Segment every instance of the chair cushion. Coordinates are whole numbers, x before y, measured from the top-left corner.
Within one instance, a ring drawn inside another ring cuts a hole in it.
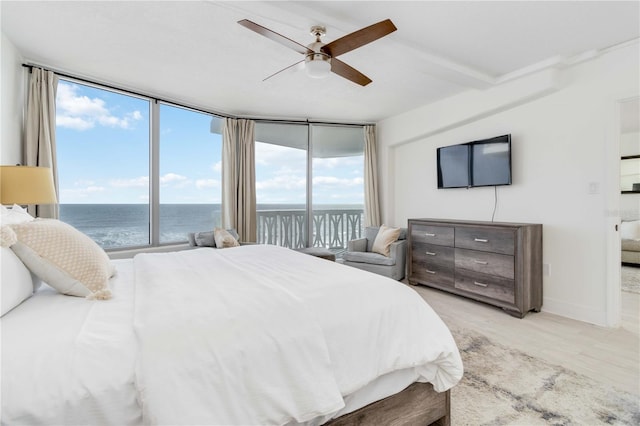
[[[228,231],[224,229],[220,228],[215,228],[214,231],[215,246],[220,249],[222,248],[235,247],[240,245],[236,238]]]
[[[381,265],[387,266],[391,266],[395,265],[395,259],[376,253],[368,252],[345,252],[343,255],[343,260],[348,261],[360,263],[365,263]]]
[[[383,255],[389,258],[390,254],[390,248],[391,244],[397,241],[399,235],[401,231],[400,228],[395,228],[389,227],[382,225],[379,230],[373,245],[372,251]]]
[[[635,251],[640,252],[640,239],[633,240],[631,239],[622,239],[621,242],[621,246],[622,250],[631,251]]]
[[[370,252],[373,251],[373,246],[378,233],[380,227],[366,227],[364,236],[367,240],[367,246],[366,251]],[[407,237],[407,228],[400,228],[400,233],[397,240],[405,240]]]
[[[216,247],[214,231],[202,231],[204,232],[188,233],[187,235],[190,246],[207,247]],[[234,228],[230,228],[226,230],[234,239],[238,240],[239,238],[237,233]]]
[[[371,252],[373,248],[373,245],[379,230],[379,227],[366,227],[365,230],[365,236],[367,240],[367,246],[366,250],[367,252]]]

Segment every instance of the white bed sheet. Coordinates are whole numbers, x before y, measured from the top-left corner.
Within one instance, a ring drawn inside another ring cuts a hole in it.
[[[142,422],[134,381],[134,367],[137,354],[136,338],[132,327],[134,302],[133,267],[131,260],[113,261],[118,273],[110,281],[115,297],[107,301],[88,300],[84,298],[61,295],[45,284],[30,298],[0,319],[2,350],[1,372],[2,376],[1,423],[8,425],[68,425],[75,424],[136,425]]]
[[[307,421],[305,413],[314,412],[328,416],[342,409],[327,410],[328,401],[357,392],[381,376],[398,370],[413,369],[420,381],[432,383],[436,391],[444,391],[456,384],[462,375],[462,365],[456,345],[446,325],[416,292],[402,284],[384,277],[276,246],[251,245],[221,250],[199,249],[171,254],[144,254],[136,257],[137,295],[137,317],[144,319],[143,327],[136,327],[141,342],[142,370],[138,376],[145,389],[145,417],[161,423],[181,424],[204,423],[245,424],[282,423],[271,419]],[[329,385],[325,368],[308,375],[303,361],[295,358],[301,353],[314,360],[307,369],[325,362],[324,352],[329,354],[331,372],[337,386]],[[145,363],[165,341],[164,330],[170,332],[172,349],[150,363]],[[233,407],[254,407],[256,394],[268,395],[269,405],[258,410],[238,410]],[[237,331],[231,352],[220,345],[218,336],[226,336],[232,329]],[[294,378],[273,377],[271,369],[280,369],[286,377],[288,364]],[[289,392],[276,392],[271,389],[309,389],[308,395]],[[199,397],[204,394],[224,395],[226,403]],[[195,339],[209,350],[195,353],[191,350]],[[254,330],[249,341],[242,341],[246,330]],[[246,354],[261,351],[258,359]],[[273,341],[280,342],[277,350],[273,350]],[[216,324],[204,329],[200,324]],[[299,406],[299,399],[309,399]],[[279,407],[291,408],[284,412]]]
[[[32,297],[2,318],[2,424],[98,424],[131,425],[144,423],[135,382],[135,367],[138,354],[138,343],[132,324],[134,320],[134,273],[132,259],[113,261],[118,271],[111,284],[115,297],[108,301],[93,301],[61,295],[45,286]],[[232,255],[243,261],[304,283],[304,288],[282,283],[284,289],[297,297],[307,298],[310,310],[319,320],[328,341],[328,347],[337,372],[348,370],[348,378],[339,379],[346,406],[338,411],[313,419],[305,424],[316,425],[398,392],[414,381],[430,381],[442,390],[454,385],[462,374],[462,366],[454,343],[453,355],[448,341],[444,347],[426,348],[427,353],[444,352],[432,365],[416,365],[409,368],[398,367],[398,372],[378,371],[375,379],[369,379],[371,364],[361,362],[356,355],[344,350],[349,339],[362,346],[363,351],[376,355],[380,341],[363,337],[359,340],[356,334],[362,332],[369,336],[378,334],[380,323],[360,324],[349,336],[340,331],[345,320],[355,321],[375,310],[373,300],[369,300],[369,287],[396,286],[403,295],[396,300],[385,300],[385,291],[374,298],[389,305],[388,315],[402,308],[402,297],[421,299],[411,289],[377,276],[310,256],[289,251],[295,258],[298,269],[295,273],[278,261],[256,254],[262,249],[245,246]],[[413,318],[420,321],[433,315],[438,323],[434,331],[424,330],[435,338],[444,331],[450,335],[435,313],[426,305],[426,318]],[[344,308],[348,319],[335,313]],[[323,280],[318,280],[318,268],[323,271]],[[355,308],[350,296],[361,302]],[[232,251],[216,251],[231,256]]]

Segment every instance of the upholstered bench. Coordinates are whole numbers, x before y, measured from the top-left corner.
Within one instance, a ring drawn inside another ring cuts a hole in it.
[[[294,250],[302,253],[307,254],[332,261],[335,261],[336,257],[334,253],[327,249],[318,247],[307,247],[303,248],[296,249]]]

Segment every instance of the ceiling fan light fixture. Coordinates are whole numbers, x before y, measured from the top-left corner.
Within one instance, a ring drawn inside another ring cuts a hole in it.
[[[320,53],[314,53],[316,54],[311,54],[306,57],[305,66],[306,71],[307,75],[313,78],[318,78],[318,79],[327,77],[331,73],[331,68],[330,57],[324,54]]]

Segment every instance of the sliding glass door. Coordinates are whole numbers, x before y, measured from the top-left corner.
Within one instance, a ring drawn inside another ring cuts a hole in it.
[[[362,126],[347,126],[258,122],[256,126],[256,186],[258,242],[296,248],[309,246],[329,248],[338,254],[345,249],[348,241],[362,235],[364,192],[363,172],[364,168],[364,135]]]
[[[291,248],[306,247],[308,225],[307,218],[307,185],[308,126],[299,124],[257,122],[255,130],[256,197],[257,211],[257,239],[259,243],[273,244]]]
[[[328,248],[339,253],[346,248],[348,241],[362,235],[364,203],[364,135],[362,126],[315,125],[310,126],[312,153],[312,237],[311,246]]]

